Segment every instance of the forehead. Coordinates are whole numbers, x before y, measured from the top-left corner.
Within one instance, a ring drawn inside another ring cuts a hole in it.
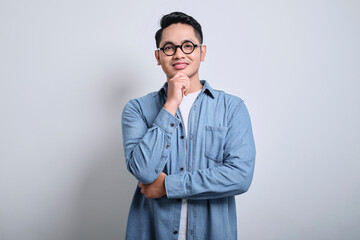
[[[169,26],[163,30],[162,35],[161,43],[168,42],[172,42],[176,44],[179,44],[185,40],[189,40],[193,42],[197,41],[194,28],[190,25],[181,23],[177,23]]]

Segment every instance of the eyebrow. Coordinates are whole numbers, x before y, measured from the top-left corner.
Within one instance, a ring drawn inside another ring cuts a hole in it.
[[[174,44],[174,43],[170,41],[167,41],[163,43],[162,47],[163,47],[167,44],[170,43],[175,45],[177,44]],[[185,39],[181,41],[180,44],[180,45],[185,42],[187,41],[194,42],[189,39]]]

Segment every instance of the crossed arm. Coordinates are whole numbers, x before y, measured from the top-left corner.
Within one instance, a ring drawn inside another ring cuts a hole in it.
[[[136,101],[130,101],[124,108],[122,123],[123,127],[123,132],[124,146],[128,170],[140,181],[139,186],[143,194],[148,198],[159,198],[166,195],[169,198],[205,199],[218,198],[240,194],[247,191],[251,183],[253,174],[255,157],[255,147],[253,139],[250,121],[247,110],[243,102],[237,104],[236,109],[228,123],[228,130],[227,137],[232,141],[226,141],[224,148],[225,158],[222,165],[216,167],[177,174],[167,175],[161,171],[164,168],[169,151],[165,146],[170,142],[172,136],[172,132],[179,124],[179,120],[165,109],[161,109],[151,128],[147,128],[146,124],[141,116],[139,105]]]

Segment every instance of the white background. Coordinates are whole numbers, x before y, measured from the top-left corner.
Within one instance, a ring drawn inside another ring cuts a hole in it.
[[[135,178],[127,172],[122,148],[121,115],[124,104],[129,100],[159,89],[166,80],[154,57],[155,42],[154,37],[161,16],[177,9],[193,16],[201,23],[208,52],[200,72],[200,78],[208,80],[212,87],[238,96],[244,99],[251,116],[257,152],[254,180],[249,191],[237,197],[238,239],[272,240],[331,239],[360,239],[360,201],[360,140],[360,96],[360,1],[318,1],[178,1],[55,1],[22,1],[0,0],[0,240],[123,240],[130,203],[136,184]]]

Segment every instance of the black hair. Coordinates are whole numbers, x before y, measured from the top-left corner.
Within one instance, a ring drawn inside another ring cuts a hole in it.
[[[195,34],[202,45],[203,41],[203,36],[201,26],[194,18],[184,13],[180,12],[173,12],[163,16],[160,21],[160,26],[161,28],[156,32],[155,37],[156,43],[156,47],[159,48],[160,42],[162,37],[162,33],[164,29],[172,24],[178,23],[182,23],[190,25],[194,28]]]

